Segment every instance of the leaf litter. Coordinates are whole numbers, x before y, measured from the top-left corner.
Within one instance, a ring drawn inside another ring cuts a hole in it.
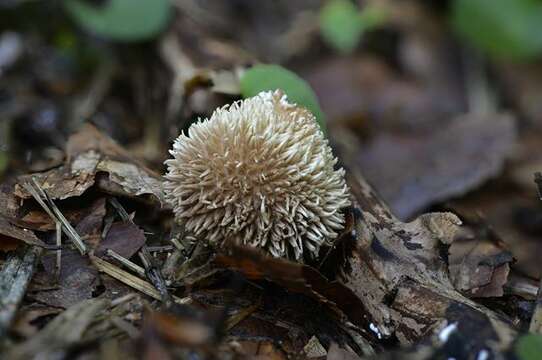
[[[542,227],[540,208],[531,174],[540,170],[538,110],[536,101],[538,64],[518,65],[476,55],[451,34],[438,6],[409,2],[387,6],[387,20],[362,36],[348,57],[336,55],[321,41],[317,21],[320,1],[276,2],[257,6],[242,0],[234,9],[228,4],[208,2],[176,2],[170,28],[152,42],[156,47],[129,47],[141,55],[126,54],[127,47],[108,47],[107,58],[83,77],[59,49],[40,37],[31,38],[21,29],[19,42],[45,51],[29,52],[24,64],[16,59],[0,72],[2,82],[0,108],[12,155],[0,191],[0,330],[3,338],[0,351],[9,358],[195,358],[317,358],[338,359],[375,358],[511,358],[518,334],[527,328],[539,333],[539,237]],[[170,141],[197,118],[210,115],[214,109],[238,99],[243,72],[256,63],[280,63],[311,83],[328,121],[329,138],[347,174],[354,205],[347,212],[348,224],[335,246],[324,249],[320,260],[303,264],[266,257],[250,248],[236,247],[218,254],[178,229],[163,195],[161,175]],[[87,35],[71,34],[78,52]],[[34,76],[23,68],[38,65],[41,70]],[[50,113],[52,125],[41,123]],[[28,120],[32,127],[15,124]]]

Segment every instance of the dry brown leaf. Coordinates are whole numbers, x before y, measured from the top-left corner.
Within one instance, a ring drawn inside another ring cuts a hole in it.
[[[361,170],[364,176],[375,188],[396,215],[401,219],[408,219],[431,204],[464,194],[501,172],[505,159],[509,156],[516,138],[514,121],[511,116],[504,114],[495,114],[481,115],[471,114],[458,117],[451,122],[429,132],[387,133],[378,136],[366,145],[350,144],[342,147],[350,152],[349,156]]]
[[[101,256],[105,254],[107,249],[111,249],[123,257],[129,259],[144,245],[146,238],[143,230],[133,223],[131,222],[115,222],[110,228],[104,240],[101,241],[100,245],[96,250],[96,255]]]
[[[508,275],[513,258],[511,253],[507,250],[504,244],[491,229],[488,229],[485,223],[481,218],[474,222],[466,220],[471,233],[456,239],[451,245],[449,249],[449,265],[450,277],[456,289],[468,297],[497,297],[505,295],[503,287],[508,279]]]
[[[306,295],[330,307],[343,322],[345,320],[344,313],[351,322],[364,329],[369,329],[366,313],[366,308],[352,291],[339,282],[334,281],[330,282],[325,277],[312,267],[283,259],[269,257],[252,248],[239,246],[231,246],[227,253],[218,254],[214,261],[217,265],[239,271],[250,279],[264,279],[272,281],[294,292]],[[367,332],[366,334],[369,338],[374,337],[373,333]]]
[[[165,206],[162,190],[162,182],[159,176],[131,157],[129,153],[111,139],[99,132],[95,127],[87,123],[82,126],[80,130],[69,138],[67,146],[67,161],[65,165],[46,172],[20,176],[15,187],[15,194],[24,199],[32,197],[21,185],[33,177],[52,199],[65,199],[70,197],[79,196],[96,183],[98,172],[105,172],[108,177],[100,177],[99,186],[108,191],[125,196],[136,197],[143,195],[148,195],[155,201]]]
[[[0,240],[5,246],[9,242],[13,247],[13,239],[21,241],[29,245],[33,245],[43,247],[47,247],[47,245],[42,241],[30,230],[18,227],[13,225],[0,215]]]
[[[92,298],[95,288],[99,285],[98,272],[91,264],[89,260],[78,252],[74,250],[63,250],[62,252],[60,273],[58,277],[58,283],[55,283],[56,267],[56,253],[51,253],[45,254],[42,258],[42,262],[47,273],[40,273],[34,279],[34,281],[41,281],[54,288],[35,292],[29,296],[44,304],[51,306],[65,309],[82,301]]]

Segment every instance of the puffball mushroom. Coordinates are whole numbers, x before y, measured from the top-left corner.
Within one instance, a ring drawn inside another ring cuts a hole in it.
[[[332,242],[343,228],[345,220],[342,210],[350,204],[348,189],[345,182],[343,169],[334,169],[337,161],[314,117],[308,110],[289,102],[284,94],[278,90],[274,92],[261,92],[257,96],[217,109],[210,118],[192,124],[186,136],[183,132],[176,140],[170,153],[173,157],[165,162],[167,169],[165,185],[166,198],[172,205],[177,222],[184,227],[186,233],[217,248],[222,248],[230,242],[256,247],[276,257],[284,257],[302,260],[305,255],[316,258],[322,244]]]

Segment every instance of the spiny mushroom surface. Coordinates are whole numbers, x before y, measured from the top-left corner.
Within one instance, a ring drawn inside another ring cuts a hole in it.
[[[316,257],[322,244],[333,241],[344,226],[344,215],[341,210],[350,204],[343,168],[335,171],[334,166],[337,162],[313,115],[307,110],[290,103],[281,91],[260,93],[256,96],[216,110],[210,118],[193,124],[188,130],[188,136],[182,133],[176,140],[170,153],[173,157],[165,162],[167,166],[165,189],[167,199],[172,204],[177,222],[184,226],[186,232],[217,247],[224,246],[229,241],[260,248],[276,257],[286,257],[300,260],[305,255]]]

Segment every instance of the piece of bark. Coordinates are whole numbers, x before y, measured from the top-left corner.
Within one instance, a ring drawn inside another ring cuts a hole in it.
[[[5,263],[0,272],[0,338],[3,338],[15,315],[17,309],[25,293],[31,278],[35,270],[37,260],[43,249],[36,247],[26,247],[14,253]]]
[[[476,352],[488,347],[496,352],[508,347],[516,333],[509,320],[476,303],[457,292],[451,282],[448,273],[447,256],[448,246],[454,239],[461,223],[458,217],[451,213],[436,213],[424,214],[408,224],[397,220],[359,173],[354,171],[347,174],[347,178],[354,200],[356,239],[351,257],[343,275],[342,282],[359,297],[371,316],[372,327],[384,337],[395,335],[402,345],[411,344],[432,335],[446,324],[455,323],[469,341],[469,351]]]

